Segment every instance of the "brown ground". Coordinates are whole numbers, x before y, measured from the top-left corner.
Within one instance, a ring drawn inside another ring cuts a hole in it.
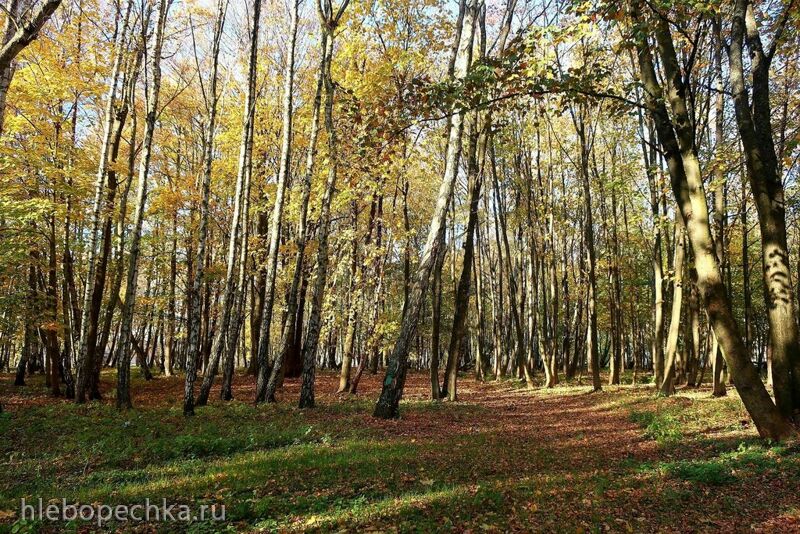
[[[753,470],[747,465],[731,467],[734,479],[721,485],[682,479],[655,468],[659,462],[688,461],[714,461],[721,451],[735,450],[740,442],[757,443],[746,423],[737,431],[721,429],[718,421],[689,425],[683,441],[666,447],[645,436],[643,428],[630,419],[628,408],[613,405],[622,397],[645,409],[677,408],[688,411],[704,402],[718,402],[701,395],[655,400],[645,388],[608,388],[602,393],[591,394],[581,387],[558,388],[554,391],[533,393],[508,382],[482,384],[468,377],[460,381],[458,405],[475,409],[415,409],[409,403],[402,406],[402,418],[391,422],[372,418],[367,404],[353,416],[353,411],[319,410],[306,411],[304,419],[310,422],[340,418],[382,439],[420,444],[418,462],[446,482],[468,485],[475,495],[482,485],[501,495],[502,531],[560,531],[565,524],[582,531],[657,532],[800,532],[800,486],[797,451],[785,461],[793,467],[772,469]],[[134,405],[138,408],[180,404],[182,381],[176,377],[134,383]],[[9,412],[23,412],[27,406],[68,401],[50,398],[41,389],[31,388],[23,395],[8,387],[11,375],[3,375],[2,402]],[[461,502],[454,509],[426,510],[423,514],[452,513],[455,531],[496,530],[488,519],[471,517],[473,508]],[[334,394],[339,377],[324,371],[317,376],[317,402],[323,406],[354,401],[352,397]],[[411,372],[406,388],[405,401],[422,401],[428,398],[428,374]],[[357,399],[376,399],[382,376],[363,375]],[[254,378],[238,375],[234,387],[236,398],[248,402],[254,395]],[[279,404],[295,403],[299,395],[299,379],[288,379],[277,395]],[[392,516],[363,523],[349,524],[349,528],[392,528]],[[113,403],[111,378],[103,383],[104,402]],[[219,403],[216,390],[211,396],[212,403]]]

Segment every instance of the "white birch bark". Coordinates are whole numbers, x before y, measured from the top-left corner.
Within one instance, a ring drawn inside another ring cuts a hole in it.
[[[155,25],[151,55],[148,59],[151,81],[146,87],[146,106],[145,129],[139,168],[136,203],[127,277],[125,297],[120,328],[120,337],[118,345],[117,372],[117,397],[116,404],[119,409],[133,408],[130,393],[130,372],[133,311],[135,302],[136,284],[138,276],[138,261],[140,253],[141,237],[145,210],[153,140],[156,123],[161,82],[161,54],[163,45],[164,29],[169,7],[172,3],[168,0],[158,0],[158,12]]]

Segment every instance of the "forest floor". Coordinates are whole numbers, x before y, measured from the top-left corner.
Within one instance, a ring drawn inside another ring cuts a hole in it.
[[[253,379],[237,375],[234,391],[242,401],[223,403],[212,393],[212,403],[188,420],[181,415],[182,379],[175,377],[143,382],[134,371],[134,411],[119,414],[112,404],[114,374],[103,375],[107,401],[82,405],[49,398],[39,376],[29,380],[29,387],[13,388],[11,375],[0,376],[0,395],[6,411],[0,417],[0,531],[89,531],[85,523],[55,524],[20,520],[20,498],[114,505],[166,500],[196,507],[206,502],[226,505],[226,522],[159,523],[107,523],[103,530],[190,532],[263,531],[650,532],[800,532],[800,445],[772,446],[759,440],[736,394],[714,400],[707,389],[681,390],[674,398],[656,398],[648,387],[616,386],[595,394],[579,383],[530,392],[514,381],[480,383],[468,376],[460,380],[459,403],[429,402],[427,374],[410,373],[400,420],[384,421],[370,417],[382,376],[364,376],[358,396],[333,395],[338,377],[327,371],[317,375],[317,409],[297,410],[298,379],[287,380],[274,405],[252,407]]]

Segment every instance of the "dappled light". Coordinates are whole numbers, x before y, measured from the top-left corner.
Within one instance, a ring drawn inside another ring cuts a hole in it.
[[[0,532],[800,532],[800,53],[800,13],[797,0],[658,1],[438,0],[0,0]]]

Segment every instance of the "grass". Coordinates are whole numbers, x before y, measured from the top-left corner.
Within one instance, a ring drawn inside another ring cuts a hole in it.
[[[527,391],[508,381],[480,385],[464,378],[460,403],[434,403],[424,400],[427,377],[411,374],[400,421],[376,421],[369,414],[381,377],[365,377],[360,397],[343,399],[324,392],[316,410],[298,410],[287,400],[258,408],[246,402],[212,403],[187,420],[180,412],[180,379],[157,379],[150,399],[136,410],[120,413],[109,403],[78,405],[46,399],[38,382],[18,394],[3,379],[1,393],[13,399],[11,411],[0,415],[0,532],[53,531],[53,523],[22,522],[18,516],[20,499],[61,499],[80,503],[127,504],[165,499],[178,504],[225,504],[226,522],[193,521],[149,525],[163,532],[273,531],[390,530],[422,532],[535,530],[628,531],[713,527],[703,522],[719,517],[713,528],[735,530],[745,514],[751,522],[789,527],[797,522],[796,488],[800,486],[800,451],[796,447],[768,445],[756,440],[736,398],[712,399],[706,394],[688,391],[669,399],[657,398],[643,388],[619,387],[587,396],[585,386],[566,384],[553,391]],[[104,525],[104,531],[135,529],[137,524],[120,522]],[[332,388],[335,377],[322,373],[320,389]],[[56,524],[58,531],[85,528],[74,522]],[[286,382],[287,398],[297,385]]]
[[[630,419],[642,427],[646,436],[657,441],[660,445],[677,443],[684,435],[682,429],[681,424],[677,417],[670,413],[659,413],[648,411],[632,411],[630,414]]]

